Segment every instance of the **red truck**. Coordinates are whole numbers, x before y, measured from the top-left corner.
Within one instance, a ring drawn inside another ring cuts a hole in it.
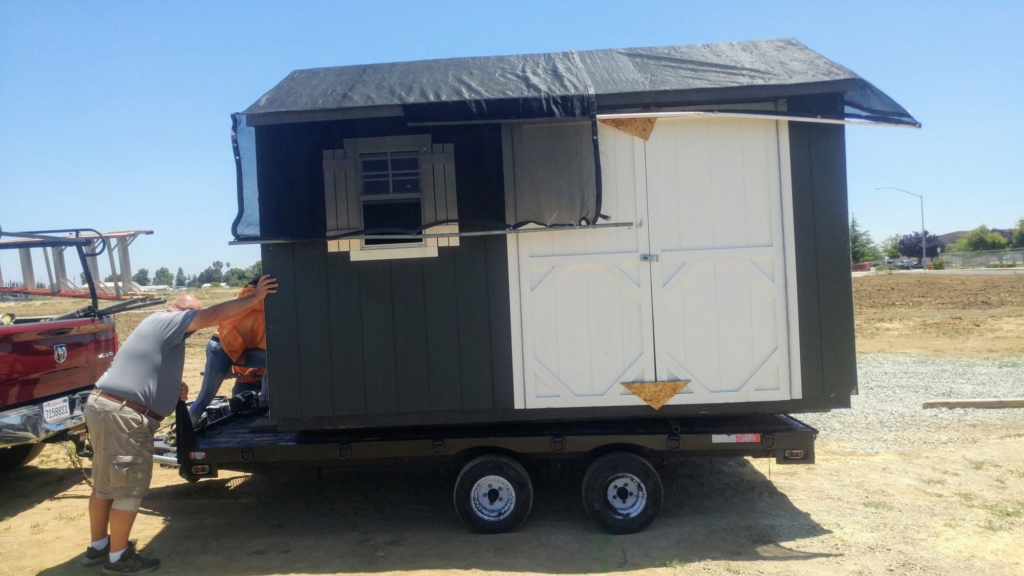
[[[73,440],[81,447],[85,424],[83,411],[87,397],[95,383],[108,368],[117,350],[114,313],[156,304],[163,300],[126,300],[104,309],[99,309],[95,285],[85,258],[98,256],[103,249],[88,255],[84,249],[96,241],[80,237],[84,229],[15,233],[0,231],[0,237],[12,237],[0,243],[0,249],[70,247],[77,249],[89,291],[90,305],[62,315],[38,317],[20,317],[4,311],[0,302],[0,473],[27,464],[39,455],[47,442]]]

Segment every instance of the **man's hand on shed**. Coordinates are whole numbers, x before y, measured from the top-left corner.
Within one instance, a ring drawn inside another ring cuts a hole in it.
[[[255,287],[255,295],[258,301],[263,301],[267,295],[276,293],[276,289],[278,285],[276,279],[267,274],[263,274],[259,279]]]
[[[190,332],[217,325],[226,320],[245,314],[265,299],[267,295],[276,293],[278,285],[276,279],[268,275],[263,275],[257,282],[254,292],[242,297],[217,304],[201,310],[197,313],[191,322],[188,331]]]

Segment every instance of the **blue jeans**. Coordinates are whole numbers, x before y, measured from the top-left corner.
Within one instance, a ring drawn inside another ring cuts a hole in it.
[[[194,426],[198,426],[199,420],[205,410],[213,400],[221,385],[234,365],[248,368],[261,368],[266,369],[266,351],[262,349],[247,349],[243,361],[236,364],[223,349],[219,341],[211,338],[208,343],[206,351],[206,365],[201,390],[189,409],[189,414]],[[268,399],[268,386],[267,373],[265,371],[260,388],[259,399],[265,403]],[[236,383],[231,394],[237,394],[252,387],[248,385]]]

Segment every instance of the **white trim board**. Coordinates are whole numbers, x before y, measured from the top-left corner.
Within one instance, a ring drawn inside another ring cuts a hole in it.
[[[799,316],[793,198],[789,134],[788,121],[777,121],[780,185],[781,189],[785,259],[785,271],[787,295],[787,304],[790,351],[789,357],[790,367],[791,395],[792,399],[802,399],[801,353],[799,331]]]

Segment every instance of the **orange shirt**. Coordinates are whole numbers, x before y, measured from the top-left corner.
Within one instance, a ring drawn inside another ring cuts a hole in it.
[[[235,362],[241,362],[245,356],[245,350],[252,348],[266,349],[265,323],[263,302],[261,301],[247,313],[220,323],[215,334],[219,339],[222,347],[226,354]],[[246,285],[238,294],[239,298],[255,292],[255,288],[251,285]]]

